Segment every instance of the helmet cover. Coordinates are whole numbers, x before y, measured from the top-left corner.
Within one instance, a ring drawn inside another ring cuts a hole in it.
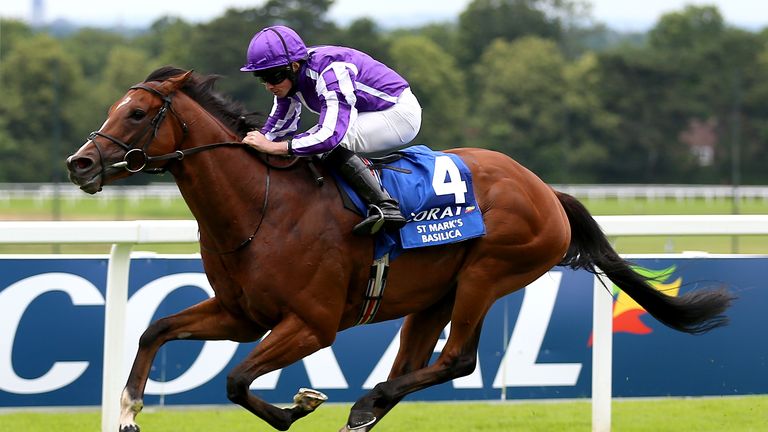
[[[265,28],[254,35],[250,42],[247,52],[247,62],[240,70],[244,72],[253,72],[287,65],[293,62],[306,59],[308,54],[306,46],[300,37],[295,31],[288,27],[280,25]]]

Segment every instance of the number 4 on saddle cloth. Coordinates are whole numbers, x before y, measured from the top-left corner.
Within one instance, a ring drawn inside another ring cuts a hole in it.
[[[457,155],[433,151],[424,145],[417,145],[399,151],[400,158],[386,165],[397,169],[382,169],[379,173],[381,182],[392,197],[399,201],[402,212],[408,222],[398,233],[382,230],[376,235],[374,259],[378,259],[387,254],[393,259],[407,249],[453,243],[485,235],[485,226],[474,196],[471,173],[462,160]],[[341,177],[336,175],[337,183],[362,215],[367,213],[367,206]]]
[[[383,169],[377,171],[381,182],[390,195],[399,202],[401,211],[407,220],[407,224],[396,233],[381,229],[375,236],[374,258],[361,310],[356,325],[366,324],[372,322],[382,301],[386,284],[389,262],[408,249],[453,243],[485,235],[485,226],[474,196],[471,173],[462,160],[456,155],[432,151],[428,147],[420,145],[407,148],[397,152],[399,159],[386,162],[386,166],[395,169]],[[347,207],[357,211],[362,215],[367,214],[367,206],[341,176],[334,173]]]

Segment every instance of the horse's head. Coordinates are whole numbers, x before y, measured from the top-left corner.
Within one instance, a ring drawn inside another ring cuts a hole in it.
[[[125,95],[111,106],[108,112],[108,117],[99,130],[91,133],[86,142],[77,152],[67,158],[67,164],[70,180],[87,193],[93,194],[101,190],[101,186],[141,171],[156,171],[162,168],[167,161],[173,157],[186,132],[187,126],[172,107],[172,98],[193,72],[180,71],[181,73],[161,81],[148,81],[131,87]]]

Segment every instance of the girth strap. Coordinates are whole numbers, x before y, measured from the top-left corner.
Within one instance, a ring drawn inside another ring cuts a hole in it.
[[[370,269],[370,276],[367,288],[364,297],[364,301],[359,318],[355,325],[368,324],[374,319],[383,298],[384,291],[386,284],[389,266],[389,254],[387,253],[380,258],[375,260]]]

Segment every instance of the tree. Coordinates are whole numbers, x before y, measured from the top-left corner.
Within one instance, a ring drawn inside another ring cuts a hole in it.
[[[559,18],[552,15],[548,15],[545,11],[548,6],[555,6],[562,2],[543,0],[473,0],[459,17],[459,42],[460,46],[459,59],[464,64],[474,64],[489,45],[496,39],[502,39],[509,42],[524,36],[536,36],[548,39],[559,40],[561,33],[561,24]]]
[[[3,84],[3,96],[0,100],[0,114],[6,130],[0,136],[0,181],[46,181],[64,179],[64,149],[72,148],[72,143],[83,142],[84,136],[79,136],[75,126],[80,115],[78,106],[88,94],[83,86],[82,71],[78,62],[69,55],[57,41],[46,35],[41,34],[18,42],[12,51],[7,54],[0,65],[0,74]]]
[[[130,43],[124,36],[107,30],[92,28],[83,28],[66,38],[61,39],[61,42],[69,56],[80,64],[85,77],[93,82],[98,82],[101,78],[103,68],[112,49],[118,46],[124,46]]]
[[[376,59],[387,64],[390,62],[389,47],[389,43],[382,35],[375,22],[368,18],[362,18],[352,22],[347,29],[340,31],[338,36],[334,43],[340,45],[354,48],[364,52]]]
[[[7,54],[12,51],[18,42],[32,37],[33,33],[32,29],[26,24],[21,21],[9,19],[0,19],[0,60],[4,60]]]
[[[649,46],[657,57],[657,62],[672,71],[676,78],[667,84],[667,91],[670,96],[663,101],[667,116],[675,120],[677,124],[672,126],[668,132],[670,136],[677,136],[693,122],[710,122],[716,126],[719,139],[715,142],[715,158],[713,168],[700,167],[697,171],[710,170],[709,181],[724,182],[733,180],[735,165],[740,165],[739,148],[750,153],[756,153],[754,148],[743,146],[745,122],[741,121],[743,116],[743,99],[750,82],[749,71],[753,69],[761,46],[757,37],[751,33],[727,27],[717,8],[689,6],[680,12],[665,14],[649,34]],[[677,140],[670,140],[670,145],[685,145]],[[762,78],[752,77],[758,81]]]
[[[716,42],[725,29],[725,23],[718,9],[713,6],[688,6],[681,12],[666,13],[649,33],[649,46],[669,53],[673,52],[686,57],[695,57],[698,51],[706,49]]]
[[[224,15],[209,22],[200,25],[193,34],[190,43],[190,58],[191,65],[198,73],[222,75],[216,86],[219,90],[244,103],[262,107],[269,106],[270,100],[263,88],[250,74],[246,74],[239,71],[246,60],[246,53],[249,42],[255,33],[272,23],[265,18],[255,9],[236,10],[231,8]]]
[[[246,60],[246,53],[249,42],[255,33],[268,26],[278,24],[285,24],[295,29],[309,46],[323,43],[336,35],[336,27],[325,18],[331,0],[270,0],[261,8],[227,10],[224,15],[198,27],[191,38],[190,61],[198,72],[221,75],[222,79],[217,84],[217,88],[234,99],[261,111],[267,110],[271,105],[272,98],[253,76],[239,71]]]
[[[466,145],[488,147],[506,152],[553,182],[641,182],[768,183],[768,151],[768,28],[756,33],[729,27],[716,7],[690,6],[663,16],[649,33],[621,37],[598,25],[589,28],[588,9],[584,0],[473,0],[456,22],[384,32],[373,19],[360,19],[339,30],[326,16],[332,0],[267,0],[261,7],[229,10],[210,22],[195,25],[171,16],[160,18],[142,35],[131,36],[88,27],[53,39],[19,21],[1,19],[0,56],[0,181],[48,181],[53,177],[46,167],[53,159],[57,170],[62,168],[54,142],[65,142],[68,149],[82,142],[86,134],[103,122],[107,107],[157,66],[169,64],[201,73],[222,75],[216,89],[262,112],[270,108],[272,98],[252,75],[240,72],[250,38],[266,25],[285,24],[296,29],[308,45],[339,44],[357,48],[392,66],[410,82],[424,109],[422,129],[416,141],[438,148]],[[710,167],[693,157],[692,148],[714,142],[715,158]],[[303,123],[316,119],[305,112]]]
[[[675,144],[684,124],[680,118],[675,117],[670,109],[669,101],[674,100],[676,95],[670,92],[673,83],[681,78],[679,74],[668,64],[658,62],[651,52],[643,49],[626,49],[620,52],[605,53],[598,56],[598,61],[602,85],[596,90],[606,109],[620,117],[618,134],[608,141],[610,158],[613,163],[605,167],[604,177],[612,182],[656,183],[673,182],[672,178],[679,178],[681,172],[689,174],[692,158],[688,149]]]
[[[446,53],[457,61],[460,60],[459,54],[461,50],[459,40],[457,24],[453,23],[432,23],[416,29],[410,30],[400,30],[393,32],[394,36],[409,34],[416,35],[429,38],[432,42],[436,44]],[[464,64],[458,64],[462,69],[466,69]]]
[[[739,116],[740,135],[735,138],[740,139],[741,166],[743,170],[741,179],[744,183],[755,184],[768,184],[768,173],[765,168],[768,164],[768,111],[768,38],[764,39],[759,36],[755,39],[758,43],[758,48],[751,63],[741,68],[740,83],[741,87],[735,95],[732,113]]]
[[[267,21],[274,24],[284,24],[296,30],[309,45],[327,44],[334,40],[337,29],[331,20],[327,17],[328,11],[334,0],[269,0],[259,11],[260,16]]]
[[[463,138],[466,120],[467,104],[464,74],[456,67],[454,59],[448,55],[438,46],[425,37],[417,36],[404,36],[396,39],[389,50],[393,61],[392,66],[408,80],[423,109],[421,131],[413,143],[422,143],[437,149],[444,149],[463,145]]]
[[[110,53],[104,65],[102,79],[94,85],[94,100],[87,106],[81,108],[80,112],[92,122],[85,126],[87,132],[99,126],[99,121],[104,119],[110,106],[129,90],[131,86],[142,81],[153,70],[160,65],[149,60],[146,51],[126,46],[120,46],[113,49]]]
[[[563,102],[566,86],[564,75],[565,61],[555,42],[531,36],[511,43],[498,39],[490,45],[472,71],[473,103],[471,110],[472,122],[478,145],[501,151],[513,157],[550,181],[559,181],[561,177],[560,168],[564,157],[563,136],[565,113]]]
[[[564,100],[563,149],[563,163],[559,174],[560,182],[594,183],[604,181],[601,175],[611,163],[606,143],[610,142],[619,132],[620,117],[606,109],[597,92],[602,83],[596,55],[589,53],[564,67],[564,75],[566,90]]]
[[[157,20],[149,27],[148,31],[137,38],[137,45],[146,51],[147,55],[157,64],[164,65],[172,65],[183,68],[189,69],[193,68],[193,59],[191,55],[192,48],[191,43],[196,28],[179,17],[166,16]]]

